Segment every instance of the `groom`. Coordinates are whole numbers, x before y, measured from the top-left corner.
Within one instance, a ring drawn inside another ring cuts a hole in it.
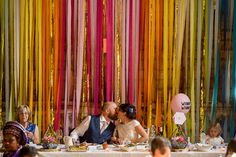
[[[117,107],[116,103],[112,102],[106,102],[103,106],[101,115],[94,116],[96,115],[86,117],[81,123],[81,124],[72,131],[70,135],[73,139],[75,141],[77,141],[79,137],[80,142],[84,142],[85,141],[89,143],[94,143],[101,144],[105,142],[107,142],[109,143],[113,134],[113,132],[115,128],[115,126],[113,122],[115,120],[117,120],[117,110],[116,112]]]

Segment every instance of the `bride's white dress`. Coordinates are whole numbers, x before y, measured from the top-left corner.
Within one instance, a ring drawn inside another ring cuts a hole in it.
[[[135,129],[136,126],[140,125],[139,121],[135,120],[131,120],[131,121],[125,124],[121,123],[119,123],[117,124],[115,133],[119,135],[118,136],[120,139],[129,140],[137,139],[138,138],[138,134]]]

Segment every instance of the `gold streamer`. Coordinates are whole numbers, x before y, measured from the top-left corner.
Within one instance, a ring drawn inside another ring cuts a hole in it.
[[[102,75],[101,73],[102,76],[101,81],[101,102],[99,107],[103,106],[104,102],[104,95],[105,79],[105,63],[104,65],[105,59],[105,54],[103,50],[102,56],[102,64],[101,69],[102,67],[101,71]],[[106,0],[103,0],[103,40],[106,36]],[[103,49],[101,50],[107,49],[105,48],[104,47],[105,45],[106,47],[106,42],[104,45],[104,39],[103,41]]]
[[[25,2],[25,30],[24,29],[25,37],[25,49],[24,66],[24,84],[25,82],[24,89],[24,93],[23,97],[24,95],[23,102],[26,103],[28,102],[27,98],[28,100],[28,68],[29,52],[29,30],[28,32],[29,28],[29,1],[27,0]]]
[[[9,116],[9,120],[13,120],[14,114],[15,113],[14,110],[15,106],[14,105],[14,87],[14,61],[13,57],[14,51],[14,10],[14,1],[9,1],[9,32],[9,53],[10,59],[9,57],[10,65],[10,101]]]
[[[195,142],[195,129],[196,131],[195,124],[195,94],[194,77],[195,79],[194,70],[195,72],[194,67],[195,54],[196,42],[196,29],[197,11],[197,0],[193,0],[195,1],[190,1],[190,33],[191,31],[190,38],[190,77],[191,83],[190,87],[191,93],[191,128],[192,132],[191,133],[192,136],[191,137],[192,142]]]
[[[87,116],[86,103],[86,97],[87,81],[87,61],[86,57],[87,57],[86,53],[84,53],[83,60],[83,72],[82,81],[83,79],[82,83],[83,81],[82,86],[82,99],[81,114],[81,120],[83,119]],[[84,45],[84,52],[86,52],[87,46],[86,47],[87,43],[86,45],[87,41],[86,43],[87,39],[87,28],[85,23],[85,27],[84,32],[85,30],[84,37],[85,38],[84,42],[85,40]],[[86,22],[86,19],[85,20]]]
[[[163,41],[163,74],[164,78],[163,79],[163,85],[164,105],[163,103],[164,109],[164,119],[168,118],[167,117],[168,98],[167,96],[168,92],[167,89],[168,91],[168,4],[169,2],[165,0],[164,1],[164,21],[163,26],[164,30]],[[164,121],[164,132],[167,132],[166,127],[166,121]]]
[[[30,75],[29,80],[30,80],[29,87],[29,106],[31,111],[36,111],[34,110],[33,109],[33,86],[34,82],[33,84],[34,79],[33,70],[33,59],[34,55],[33,57],[34,52],[33,54],[34,48],[34,38],[35,26],[35,22],[32,21],[35,21],[35,1],[30,1],[30,41],[29,39],[30,43],[29,64],[30,64],[29,67],[29,77]]]
[[[155,43],[154,45],[155,39],[155,9],[156,5],[155,4],[155,0],[151,0],[149,4],[149,48],[148,52],[149,52],[148,56],[149,60],[148,67],[148,114],[147,112],[148,116],[147,127],[150,128],[152,124],[152,103],[153,85],[153,71],[154,59],[154,55]]]
[[[115,17],[116,22],[115,27],[116,28],[115,35],[115,43],[117,59],[117,83],[116,87],[117,91],[117,103],[121,103],[121,77],[120,79],[121,75],[121,19],[122,11],[121,13],[122,4],[122,0],[118,0],[116,1],[115,2],[116,5],[115,12],[116,10]]]
[[[38,81],[39,85],[38,87],[39,91],[38,96],[38,122],[39,132],[41,132],[42,126],[42,2],[41,0],[37,0],[36,11],[38,14],[37,22],[38,32],[37,30],[38,36],[38,67],[39,77]]]
[[[53,79],[54,73],[54,50],[55,52],[54,47],[54,39],[55,41],[54,37],[55,33],[54,31],[55,25],[54,15],[55,14],[54,10],[55,6],[54,8],[55,3],[54,0],[51,0],[50,13],[50,41],[51,45],[50,56],[50,84],[49,82],[50,90],[50,101],[49,99],[50,107],[50,124],[53,125],[54,123],[54,109],[53,111],[54,105],[54,98],[53,89],[54,81],[53,83],[54,77]]]
[[[203,62],[204,64],[201,64],[201,84],[200,99],[201,99],[200,104],[200,131],[204,131],[204,119],[205,115],[204,112],[205,112],[204,108],[205,106],[204,102],[205,94],[205,86],[204,77],[203,77],[205,74],[204,69],[205,71],[204,67],[205,62]],[[205,19],[205,14],[206,2],[207,1],[203,0],[203,10],[202,14],[204,21]],[[204,44],[202,53],[203,59],[205,56],[205,50],[206,52],[205,48],[209,46],[205,45]],[[203,30],[205,30],[204,33],[208,33],[207,32],[204,28]],[[205,42],[203,43],[205,44]],[[205,37],[204,38],[205,40]]]
[[[204,96],[205,102],[203,107],[204,108],[199,110],[204,110],[206,106],[207,107],[208,106],[209,92],[207,88],[208,88],[208,81],[207,81],[210,76],[208,69],[208,59],[209,47],[208,49],[209,41],[209,32],[208,34],[209,26],[209,19],[208,21],[209,17],[208,15],[209,13],[209,1],[205,1],[205,3],[203,5],[205,11],[204,16],[205,14],[205,20],[204,18],[205,23],[204,34],[204,43],[203,47],[204,47],[203,53],[204,65],[203,63],[204,67],[203,71],[204,76],[204,80],[203,84],[204,90]],[[206,115],[201,115],[204,116]],[[202,118],[204,119],[203,116]]]

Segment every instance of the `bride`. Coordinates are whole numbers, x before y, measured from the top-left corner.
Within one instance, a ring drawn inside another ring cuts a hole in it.
[[[116,128],[113,135],[112,140],[115,143],[123,144],[125,141],[129,141],[133,143],[138,143],[145,142],[148,140],[148,136],[144,129],[139,122],[139,121],[136,120],[136,110],[134,106],[130,104],[122,104],[119,106],[118,113],[118,117],[120,121],[116,126]]]

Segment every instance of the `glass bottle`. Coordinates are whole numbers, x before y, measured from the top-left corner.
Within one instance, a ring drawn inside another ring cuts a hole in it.
[[[156,137],[156,129],[155,125],[152,125],[149,131],[149,145],[150,145],[152,140]]]
[[[157,136],[163,136],[163,128],[164,127],[160,126],[159,125],[158,130]]]

